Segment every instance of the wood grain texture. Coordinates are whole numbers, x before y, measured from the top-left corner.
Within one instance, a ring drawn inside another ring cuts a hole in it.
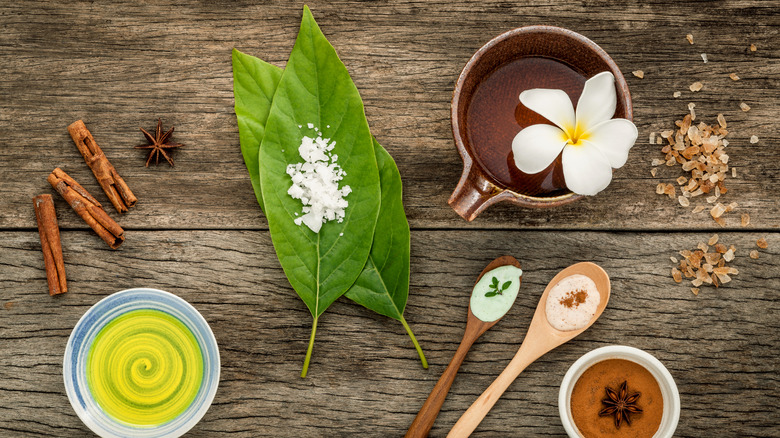
[[[283,67],[297,32],[303,2],[269,1],[0,1],[0,343],[0,437],[81,437],[89,434],[67,402],[61,372],[65,342],[81,314],[110,292],[138,286],[157,287],[180,295],[201,311],[214,330],[222,355],[222,380],[213,406],[189,436],[297,436],[402,436],[458,346],[472,284],[487,262],[505,253],[518,257],[524,269],[522,292],[511,312],[470,350],[431,434],[441,437],[508,363],[523,336],[544,286],[561,269],[577,261],[595,261],[613,277],[610,305],[597,324],[575,340],[536,361],[511,386],[477,430],[475,436],[564,436],[557,412],[557,388],[568,366],[590,349],[613,343],[643,348],[658,357],[674,374],[683,399],[679,437],[724,436],[780,437],[780,297],[780,219],[777,112],[780,95],[780,6],[777,2],[577,1],[313,1],[308,4],[361,91],[372,132],[397,161],[404,183],[404,203],[412,229],[411,294],[405,315],[432,365],[424,371],[401,325],[341,299],[322,317],[309,378],[298,378],[309,332],[309,312],[292,291],[278,263],[240,153],[233,103],[230,51],[234,47]],[[506,204],[493,206],[470,224],[445,204],[460,177],[461,163],[450,134],[449,105],[456,78],[471,55],[490,38],[512,28],[533,24],[555,24],[582,33],[610,53],[628,79],[640,136],[626,163],[604,194],[553,210],[529,210]],[[698,297],[671,281],[669,256],[709,238],[704,229],[718,229],[705,212],[695,216],[653,191],[659,181],[672,182],[680,171],[661,167],[657,178],[650,177],[651,159],[661,156],[658,146],[647,144],[648,134],[670,128],[687,110],[694,101],[699,119],[713,123],[719,112],[729,121],[730,163],[739,170],[724,201],[736,200],[753,221],[748,229],[739,228],[734,213],[720,239],[740,248],[734,264],[741,272],[726,288],[704,289]],[[120,250],[112,251],[55,195],[69,286],[67,295],[49,298],[30,197],[51,192],[45,176],[60,166],[104,202],[108,202],[67,133],[67,125],[81,118],[140,201],[118,220],[128,238]],[[175,152],[176,167],[145,167],[140,128],[153,129],[158,118],[177,127],[173,139],[187,146]],[[770,246],[756,261],[746,257],[758,237],[767,236]],[[687,91],[695,80],[705,83],[700,93]],[[741,101],[752,106],[747,114],[738,108]],[[733,71],[743,79],[734,83],[727,75]],[[630,75],[641,68],[644,80]]]
[[[322,318],[309,378],[298,378],[309,332],[308,312],[284,279],[267,232],[223,231],[134,231],[120,251],[111,251],[87,230],[62,233],[70,292],[56,298],[48,297],[37,235],[33,232],[0,232],[0,283],[3,287],[0,325],[0,436],[83,436],[87,431],[69,406],[62,383],[61,362],[68,335],[80,316],[93,304],[111,292],[138,286],[162,288],[187,299],[202,313],[215,332],[222,356],[222,379],[213,406],[189,436],[402,436],[456,349],[463,332],[463,323],[473,282],[486,263],[499,255],[512,254],[521,261],[524,271],[522,289],[510,313],[474,345],[464,363],[431,434],[443,437],[456,420],[508,363],[520,343],[545,285],[558,271],[573,262],[587,260],[601,264],[612,278],[611,302],[598,322],[581,336],[535,361],[508,390],[476,431],[475,436],[564,436],[557,412],[558,385],[569,366],[583,353],[604,345],[623,344],[645,349],[660,359],[675,377],[682,397],[682,416],[677,436],[778,436],[777,421],[780,415],[780,382],[778,364],[780,317],[779,233],[764,234],[770,244],[757,261],[746,257],[757,236],[752,233],[720,233],[721,242],[738,246],[735,265],[740,271],[733,282],[719,289],[703,289],[698,297],[671,280],[669,256],[709,238],[709,234],[504,231],[461,231],[414,231],[412,235],[412,286],[406,316],[431,362],[430,370],[422,370],[413,347],[397,322],[381,317],[341,299]]]
[[[777,188],[766,180],[780,172],[775,145],[780,139],[776,118],[780,96],[780,48],[776,43],[780,22],[780,6],[775,2],[579,1],[445,1],[330,2],[314,0],[310,5],[318,22],[342,58],[362,94],[372,131],[397,161],[405,184],[404,200],[412,227],[437,228],[685,229],[718,226],[677,206],[672,200],[653,194],[657,181],[674,181],[679,171],[663,168],[656,179],[649,174],[651,158],[660,157],[658,147],[647,144],[648,133],[665,129],[687,112],[687,102],[695,102],[700,119],[712,122],[722,112],[730,123],[730,163],[740,169],[726,200],[740,201],[740,212],[750,212],[754,228],[779,228],[780,203]],[[44,177],[58,165],[97,194],[97,186],[67,134],[66,126],[80,117],[139,199],[138,207],[120,219],[123,228],[264,229],[267,223],[258,210],[240,154],[233,104],[230,53],[233,46],[280,66],[285,64],[297,30],[303,3],[280,1],[70,2],[0,1],[0,172],[4,194],[0,199],[0,229],[31,229],[35,220],[25,200],[48,189]],[[613,184],[599,196],[556,209],[533,211],[506,204],[492,207],[471,225],[462,220],[445,204],[460,176],[462,166],[450,133],[449,104],[456,78],[471,55],[490,38],[514,27],[546,23],[572,29],[595,41],[611,55],[628,78],[640,135],[626,166],[616,172]],[[144,142],[139,127],[153,128],[158,117],[176,126],[175,140],[187,145],[176,153],[176,167],[143,168],[145,154],[131,147]],[[61,216],[63,227],[84,228],[77,218]],[[704,90],[694,94],[686,88],[695,81],[704,82]],[[753,108],[745,114],[738,107],[743,100]],[[736,83],[726,76],[733,71],[743,78]],[[630,71],[643,69],[644,79],[635,78]],[[762,139],[756,145],[747,143],[752,134]],[[685,41],[686,33],[694,34],[694,46]],[[683,91],[679,99],[672,98],[673,91]],[[708,53],[707,65],[699,56]],[[756,43],[756,53],[746,49]]]

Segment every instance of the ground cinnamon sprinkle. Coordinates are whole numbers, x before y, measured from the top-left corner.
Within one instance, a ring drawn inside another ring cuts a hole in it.
[[[583,290],[578,290],[576,291],[571,291],[566,294],[566,296],[559,301],[564,307],[569,308],[577,307],[581,304],[585,302],[588,296],[587,291]]]

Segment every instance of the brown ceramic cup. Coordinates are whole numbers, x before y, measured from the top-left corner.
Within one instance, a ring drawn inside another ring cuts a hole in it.
[[[526,89],[537,88],[564,89],[576,105],[585,80],[603,71],[609,71],[615,76],[617,96],[616,117],[632,120],[632,104],[627,84],[619,68],[604,50],[587,38],[575,32],[554,26],[529,26],[511,30],[491,40],[476,52],[468,62],[459,76],[453,95],[451,110],[452,129],[455,143],[464,163],[463,173],[456,188],[448,202],[459,215],[470,221],[489,206],[500,201],[508,201],[526,207],[553,207],[566,204],[582,197],[566,189],[559,157],[547,170],[531,175],[522,173],[514,165],[511,148],[512,139],[522,129],[535,123],[549,123],[546,119],[526,108],[519,101],[519,94]],[[493,73],[510,71],[507,83],[499,83],[496,93],[497,101],[486,104],[474,98],[487,87],[479,88],[491,81],[489,87],[495,88],[496,79],[489,79]]]

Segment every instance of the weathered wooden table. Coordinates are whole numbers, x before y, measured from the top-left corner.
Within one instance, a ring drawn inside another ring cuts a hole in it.
[[[411,290],[406,315],[432,365],[425,371],[400,324],[340,299],[321,319],[309,378],[298,378],[309,334],[310,316],[282,273],[240,155],[233,101],[230,52],[233,47],[283,66],[297,32],[302,4],[279,1],[72,2],[0,1],[0,432],[2,436],[82,436],[90,434],[67,403],[61,371],[65,343],[78,318],[96,301],[117,290],[142,286],[165,289],[190,301],[211,324],[221,349],[222,380],[212,407],[189,436],[402,436],[454,352],[463,332],[468,296],[476,275],[492,258],[509,253],[521,260],[525,272],[521,294],[509,315],[480,340],[468,356],[431,434],[441,437],[508,362],[521,341],[543,286],[563,267],[586,259],[601,264],[613,278],[613,296],[601,320],[577,339],[536,361],[510,388],[477,430],[476,436],[564,436],[557,409],[558,386],[566,370],[580,355],[605,344],[626,344],[655,354],[675,376],[683,402],[678,437],[780,436],[780,231],[778,123],[780,6],[776,1],[690,2],[550,2],[467,1],[311,2],[312,11],[351,73],[363,97],[372,131],[397,161],[404,181],[404,202],[412,228]],[[450,136],[449,103],[457,74],[475,50],[502,31],[530,24],[553,24],[581,32],[610,53],[629,80],[640,137],[627,162],[604,193],[554,210],[528,210],[501,203],[468,224],[445,204],[460,175],[461,163]],[[45,176],[60,165],[102,200],[106,200],[68,135],[66,125],[82,118],[141,202],[121,218],[108,208],[126,230],[127,242],[117,251],[110,250],[56,195],[70,293],[49,298],[31,196],[52,192]],[[648,133],[669,129],[687,110],[687,102],[695,102],[700,119],[713,123],[720,112],[729,120],[731,164],[739,169],[724,200],[740,203],[723,230],[704,213],[694,214],[654,191],[658,181],[673,182],[680,170],[662,167],[657,178],[650,175],[650,160],[661,157],[658,146],[648,144]],[[705,288],[698,296],[670,279],[670,257],[715,233],[738,248],[735,281],[719,289]],[[144,167],[145,154],[131,147],[144,141],[138,127],[153,128],[158,118],[176,126],[175,138],[187,146],[176,153],[176,166]],[[760,236],[770,242],[757,261],[746,256]],[[739,213],[750,213],[751,225],[739,227]],[[690,93],[689,84],[703,81],[703,91]],[[630,74],[643,69],[644,80]],[[742,113],[740,101],[753,107]]]

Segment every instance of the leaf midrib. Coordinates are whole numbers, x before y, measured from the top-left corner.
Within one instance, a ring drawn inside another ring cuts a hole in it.
[[[403,319],[403,314],[397,306],[393,298],[388,289],[383,277],[378,269],[378,267],[374,261],[372,256],[369,255],[373,268],[376,272],[380,282],[381,282],[382,287],[397,313],[400,319]]]
[[[321,128],[322,121],[321,117],[320,92],[320,88],[319,63],[317,57],[317,52],[315,46],[315,41],[313,31],[314,26],[318,25],[314,24],[307,27],[309,34],[309,40],[311,44],[314,62],[314,70],[316,77],[316,96],[318,104],[317,107],[317,118],[318,128]],[[316,281],[315,306],[315,310],[314,314],[315,322],[320,314],[319,309],[320,294],[321,284],[320,279],[322,255],[320,253],[320,247],[321,237],[319,233],[317,233],[317,239]]]

